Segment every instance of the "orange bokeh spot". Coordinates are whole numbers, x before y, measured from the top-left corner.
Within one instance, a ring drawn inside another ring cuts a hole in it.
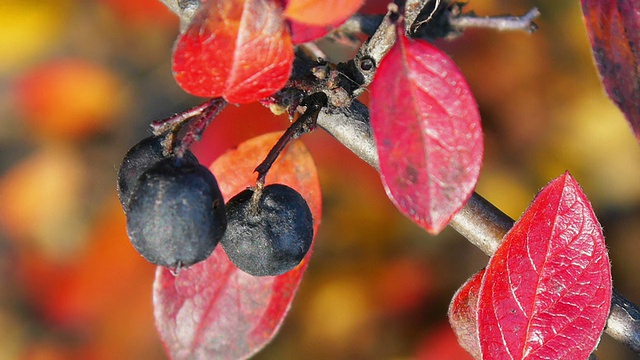
[[[174,14],[163,4],[157,0],[100,0],[123,20],[129,24],[134,25],[142,24],[147,25],[172,27],[177,27],[178,23],[178,17]]]
[[[17,109],[23,119],[34,132],[42,136],[72,140],[79,140],[106,130],[115,124],[123,108],[126,97],[123,84],[113,72],[101,66],[79,59],[67,59],[46,63],[29,71],[16,83],[15,90]]]

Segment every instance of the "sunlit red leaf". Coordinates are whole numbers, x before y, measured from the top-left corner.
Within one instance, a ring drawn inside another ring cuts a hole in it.
[[[547,185],[540,193],[520,219],[505,237],[504,241],[489,262],[480,288],[477,321],[483,359],[586,359],[594,349],[602,333],[609,312],[612,289],[610,265],[602,231],[589,202],[576,181],[566,173]]]
[[[595,60],[604,86],[609,96],[625,115],[637,138],[640,140],[640,3],[636,0],[582,0],[582,7]]]
[[[477,318],[478,300],[481,283],[485,273],[484,269],[475,274],[460,287],[454,296],[448,310],[448,317],[452,328],[457,337],[459,344],[470,354],[476,359],[481,359],[480,345],[478,335]]]
[[[276,0],[205,0],[201,5],[192,22],[178,40],[175,46],[173,56],[173,69],[175,79],[184,90],[196,96],[209,97],[224,97],[229,103],[246,103],[256,101],[274,93],[284,86],[290,74],[293,60],[293,45],[283,19],[281,6]]]
[[[403,213],[432,233],[438,233],[464,204],[472,193],[478,178],[483,154],[482,130],[477,105],[462,74],[448,56],[427,42],[408,40],[402,31],[398,31],[399,35],[397,42],[380,64],[371,88],[371,121],[378,150],[381,176],[390,198]]]
[[[248,357],[264,347],[276,333],[288,310],[309,260],[310,252],[300,265],[292,271],[276,277],[254,277],[239,270],[228,259],[221,246],[218,246],[210,258],[174,276],[165,268],[158,268],[154,285],[154,307],[157,327],[167,350],[173,359],[200,358],[233,359]],[[250,140],[222,156],[212,164],[211,168],[218,181],[225,200],[255,183],[256,177],[253,171],[276,141],[279,133],[271,133]],[[317,231],[321,215],[321,198],[318,178],[312,158],[302,143],[297,141],[289,146],[288,150],[277,161],[267,177],[267,183],[284,183],[301,192],[310,206],[314,219],[314,231]]]
[[[303,24],[313,25],[318,26],[329,25],[341,22],[353,15],[363,4],[365,0],[288,0],[285,8],[284,15],[288,18]]]

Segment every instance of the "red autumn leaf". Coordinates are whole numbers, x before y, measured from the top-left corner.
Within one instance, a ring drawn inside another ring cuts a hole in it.
[[[477,315],[479,290],[485,271],[484,269],[475,274],[460,287],[454,296],[448,310],[448,317],[452,328],[457,337],[459,344],[470,354],[476,359],[481,359],[480,345],[478,337]]]
[[[446,54],[427,42],[409,40],[400,29],[398,40],[380,64],[371,87],[371,121],[379,156],[381,178],[390,198],[403,213],[430,232],[437,233],[443,229],[451,218],[464,204],[472,193],[478,178],[483,156],[483,143],[479,112],[476,103],[466,82],[460,71]]]
[[[343,22],[355,13],[363,4],[365,0],[288,0],[283,14],[288,18],[302,24],[312,25],[317,26],[330,25]]]
[[[586,359],[596,346],[603,331],[610,308],[612,289],[610,265],[602,231],[589,202],[573,177],[566,173],[547,185],[539,194],[527,210],[505,237],[504,241],[490,260],[480,288],[477,319],[478,331],[483,359]]]
[[[331,30],[341,24],[331,25],[317,26],[309,25],[297,22],[292,20],[288,20],[289,27],[293,43],[296,44],[300,44],[318,39],[323,37],[328,34]]]
[[[249,103],[266,97],[281,89],[288,79],[291,71],[293,58],[293,45],[283,19],[281,6],[276,0],[207,0],[202,2],[200,8],[189,26],[179,38],[175,46],[173,56],[173,69],[175,79],[184,90],[196,96],[209,97],[224,97],[229,103]]]
[[[640,3],[636,0],[582,0],[582,6],[585,20],[595,60],[604,86],[609,96],[621,110],[634,131],[636,138],[640,140]]]
[[[298,267],[282,275],[274,277],[254,277],[241,271],[230,262],[221,246],[217,246],[210,258],[185,270],[174,276],[166,269],[158,267],[154,287],[154,308],[157,328],[170,356],[175,359],[207,358],[226,359],[246,358],[263,348],[277,332],[289,308],[309,260],[310,252]],[[256,176],[253,171],[276,141],[279,133],[270,133],[250,140],[220,157],[212,164],[211,169],[218,180],[223,196],[227,199],[246,188],[255,184]],[[302,143],[296,140],[278,159],[267,177],[267,183],[275,182],[285,184],[299,191],[307,201],[314,217],[314,234],[317,230],[321,216],[321,197],[318,176],[311,156]]]

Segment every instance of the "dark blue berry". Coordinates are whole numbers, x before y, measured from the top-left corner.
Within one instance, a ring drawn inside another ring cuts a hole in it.
[[[152,263],[174,269],[190,266],[209,257],[223,235],[227,224],[224,201],[214,176],[206,167],[190,162],[181,162],[174,158],[168,158],[159,162],[140,176],[132,192],[127,211],[127,232],[134,247],[146,259]]]
[[[167,157],[163,152],[163,148],[162,143],[163,137],[151,136],[142,140],[131,148],[126,154],[118,171],[118,182],[117,187],[119,199],[126,213],[129,201],[134,187],[139,177],[147,170],[159,162]],[[198,163],[197,159],[189,150],[184,157],[184,162]]]
[[[254,189],[246,189],[231,199],[226,205],[228,222],[227,229],[221,243],[230,260],[240,269],[249,274],[256,276],[273,276],[282,274],[296,267],[302,260],[310,249],[313,237],[313,221],[311,212],[307,203],[299,193],[290,187],[280,184],[273,184],[263,188],[261,193],[254,195]]]

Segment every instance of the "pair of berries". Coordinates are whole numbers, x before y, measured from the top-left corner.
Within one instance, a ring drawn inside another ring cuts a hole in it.
[[[166,154],[160,137],[148,137],[132,147],[125,156],[118,174],[118,192],[127,220],[127,231],[132,245],[146,259],[152,263],[173,269],[188,267],[209,257],[218,243],[222,245],[230,260],[240,269],[254,276],[273,276],[282,274],[297,266],[309,250],[313,237],[313,219],[309,208],[303,197],[296,190],[281,184],[275,184],[256,189],[246,189],[230,199],[226,206],[215,177],[208,169],[200,164],[192,153],[187,151],[183,157]]]

